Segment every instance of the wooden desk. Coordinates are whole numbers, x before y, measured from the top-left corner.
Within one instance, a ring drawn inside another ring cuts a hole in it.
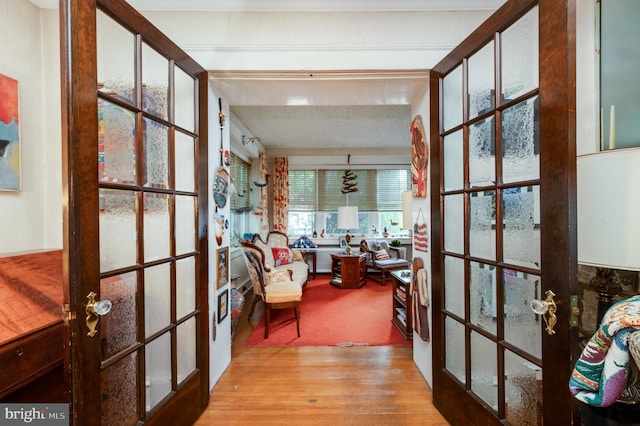
[[[330,284],[342,289],[351,289],[363,287],[366,283],[366,265],[365,260],[366,256],[364,253],[347,255],[343,253],[331,253],[332,263],[331,272],[332,276]]]

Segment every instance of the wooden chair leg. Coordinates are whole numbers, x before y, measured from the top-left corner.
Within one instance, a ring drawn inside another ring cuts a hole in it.
[[[386,278],[386,270],[383,269],[381,272],[381,279],[380,281],[382,286],[385,286]]]
[[[269,332],[270,316],[270,311],[271,311],[270,307],[266,307],[265,318],[265,327],[264,338],[267,339],[268,337]]]
[[[300,336],[300,309],[299,305],[295,307],[294,306],[294,310],[296,318],[297,334],[299,338]]]

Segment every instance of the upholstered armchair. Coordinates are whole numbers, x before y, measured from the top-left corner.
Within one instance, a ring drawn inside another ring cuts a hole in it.
[[[252,281],[254,294],[254,300],[249,315],[249,319],[252,316],[256,305],[258,301],[263,301],[265,308],[265,324],[264,339],[268,338],[271,312],[274,309],[280,309],[293,308],[296,320],[297,334],[300,338],[300,304],[302,296],[302,289],[300,285],[292,281],[292,272],[289,270],[279,270],[267,275],[262,260],[253,252],[244,252],[247,259],[249,273]]]
[[[379,282],[385,286],[387,272],[400,269],[409,269],[410,264],[407,260],[402,258],[400,250],[395,247],[389,246],[386,240],[370,240],[362,239],[360,243],[360,252],[366,254],[366,260],[367,268],[373,270],[374,274],[367,274],[367,278],[372,279]]]

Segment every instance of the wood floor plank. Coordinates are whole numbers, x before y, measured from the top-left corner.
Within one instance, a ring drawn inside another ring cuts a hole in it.
[[[443,426],[450,425],[432,404],[432,392],[412,360],[412,348],[405,346],[302,347],[247,347],[245,343],[261,314],[257,311],[251,323],[246,320],[246,308],[239,323],[232,348],[232,362],[213,390],[208,407],[195,425],[202,426],[222,423],[233,425],[369,425],[422,425]]]

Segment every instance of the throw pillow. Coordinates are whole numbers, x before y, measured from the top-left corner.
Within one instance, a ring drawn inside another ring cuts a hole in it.
[[[291,249],[287,248],[272,248],[273,257],[275,266],[279,266],[289,264],[293,262]]]
[[[389,255],[387,251],[383,249],[382,249],[375,252],[375,256],[376,260],[385,260],[389,259]]]

